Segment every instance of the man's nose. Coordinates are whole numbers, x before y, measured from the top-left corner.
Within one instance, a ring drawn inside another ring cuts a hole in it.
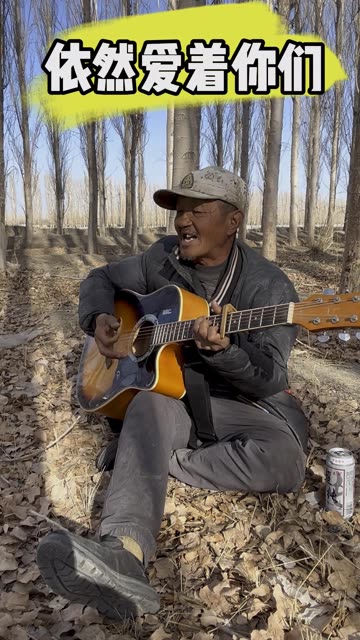
[[[180,211],[182,212],[177,212],[176,217],[176,222],[180,222],[181,225],[184,226],[191,223],[192,217],[192,216],[191,212],[187,211]]]

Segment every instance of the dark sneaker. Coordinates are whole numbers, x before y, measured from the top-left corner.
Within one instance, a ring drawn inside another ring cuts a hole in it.
[[[131,618],[147,613],[155,613],[160,607],[159,595],[149,584],[142,563],[132,554],[123,548],[121,542],[114,538],[98,542],[61,531],[49,534],[41,540],[37,550],[37,562],[43,578],[53,592],[71,601],[82,603],[95,608],[104,615],[116,619]]]
[[[116,438],[111,441],[101,450],[96,459],[95,464],[98,471],[110,471],[113,469],[117,451],[118,445],[118,438]]]

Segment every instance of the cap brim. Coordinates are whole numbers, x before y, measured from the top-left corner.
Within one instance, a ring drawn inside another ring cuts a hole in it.
[[[200,193],[197,191],[193,191],[190,189],[185,189],[177,188],[179,189],[168,190],[164,189],[158,190],[153,194],[153,198],[156,204],[161,207],[165,209],[172,210],[176,210],[176,204],[178,196],[183,196],[189,198],[193,198],[207,200],[218,200],[220,196],[210,196],[207,194]]]

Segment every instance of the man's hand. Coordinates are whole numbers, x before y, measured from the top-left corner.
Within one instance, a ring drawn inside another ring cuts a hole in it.
[[[220,351],[226,349],[230,343],[230,339],[226,336],[221,340],[219,331],[220,327],[220,323],[213,326],[211,319],[210,321],[204,317],[199,317],[194,321],[193,333],[196,345],[199,349],[215,351]],[[217,303],[213,302],[211,306],[213,311],[217,314],[221,314],[221,308]]]
[[[119,333],[120,323],[114,316],[104,313],[97,316],[94,337],[100,353],[107,358],[121,358],[128,354],[118,352],[113,350],[113,346],[119,338]]]

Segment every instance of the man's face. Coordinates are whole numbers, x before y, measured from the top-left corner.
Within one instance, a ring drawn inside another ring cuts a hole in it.
[[[212,265],[219,264],[226,260],[232,244],[233,236],[237,226],[235,218],[236,214],[223,212],[222,201],[211,201],[179,196],[177,200],[177,213],[175,219],[175,228],[179,236],[180,257],[204,264]]]

